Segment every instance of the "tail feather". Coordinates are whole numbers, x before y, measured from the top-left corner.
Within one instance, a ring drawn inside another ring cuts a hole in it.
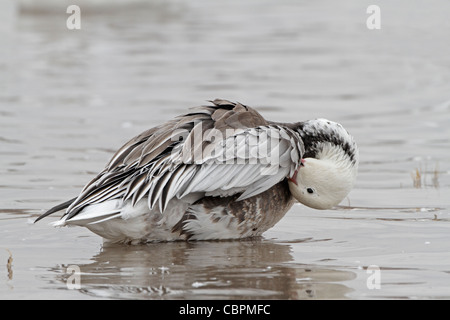
[[[37,218],[34,222],[35,223],[44,218],[54,213],[67,208],[78,198],[76,197],[74,198],[69,200],[54,207],[50,209],[46,212]]]

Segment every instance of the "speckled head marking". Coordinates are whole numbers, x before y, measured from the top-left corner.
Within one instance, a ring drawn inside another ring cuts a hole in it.
[[[302,122],[298,125],[297,130],[303,140],[305,148],[305,153],[303,158],[317,158],[320,152],[328,147],[333,146],[339,147],[349,158],[353,165],[357,165],[359,160],[358,149],[353,137],[345,130],[341,124],[324,119],[316,119]]]

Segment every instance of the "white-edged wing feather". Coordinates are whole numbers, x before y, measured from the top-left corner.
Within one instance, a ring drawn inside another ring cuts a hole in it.
[[[190,193],[199,192],[204,192],[212,196],[227,196],[242,193],[238,200],[244,199],[265,191],[292,174],[298,168],[303,150],[303,145],[295,132],[283,126],[269,125],[248,129],[234,134],[223,140],[216,141],[204,149],[203,155],[189,155],[183,154],[193,149],[183,148],[178,156],[172,155],[173,159],[196,159],[195,164],[185,163],[177,165],[190,167],[192,171],[184,171],[176,177],[177,183],[167,184],[173,178],[170,171],[165,178],[164,185],[159,188],[159,193],[149,195],[154,199],[151,204],[151,208],[157,203],[156,198],[160,199],[163,191],[167,185],[166,194],[180,198]],[[257,137],[257,143],[251,140]],[[167,197],[164,201],[169,201],[171,197]],[[193,148],[197,152],[202,149]],[[164,205],[159,209],[164,209]]]
[[[82,208],[115,199],[129,203],[133,206],[145,197],[149,208],[153,209],[157,205],[162,213],[172,198],[180,199],[190,194],[201,194],[209,196],[229,196],[241,193],[239,200],[261,193],[287,177],[291,177],[300,164],[304,149],[302,140],[297,132],[282,124],[269,123],[254,109],[224,100],[215,100],[212,106],[202,107],[159,126],[148,130],[139,135],[120,148],[100,174],[85,186],[79,196],[67,209],[64,219],[68,221],[74,218],[83,211],[83,218],[92,217]],[[98,218],[105,219],[117,214],[109,210],[104,210],[105,215],[100,213]]]

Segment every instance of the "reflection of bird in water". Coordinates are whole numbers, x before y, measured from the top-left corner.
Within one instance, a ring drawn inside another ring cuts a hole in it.
[[[354,278],[354,273],[300,264],[292,263],[291,246],[262,240],[251,240],[253,241],[190,242],[152,243],[140,246],[125,246],[114,244],[105,244],[101,252],[92,258],[93,263],[80,265],[81,277],[81,291],[89,295],[106,298],[125,298],[144,299],[148,298],[197,299],[256,299],[260,298],[269,299],[275,298],[280,299],[317,298],[325,297],[340,298],[350,289],[340,282]],[[66,283],[70,274],[63,274],[61,280]],[[60,266],[54,272],[61,278]]]
[[[354,182],[358,165],[358,151],[354,140],[340,124],[323,119],[288,124],[266,121],[257,111],[244,105],[223,100],[214,100],[213,105],[200,107],[188,113],[142,133],[120,148],[101,173],[85,186],[78,197],[53,208],[41,216],[36,221],[52,213],[67,208],[63,218],[54,225],[77,225],[84,226],[107,239],[117,242],[226,239],[234,239],[258,236],[278,222],[292,206],[295,199],[308,206],[318,209],[329,209],[338,204],[350,191]]]

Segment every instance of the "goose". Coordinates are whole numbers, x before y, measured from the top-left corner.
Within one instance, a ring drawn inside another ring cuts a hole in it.
[[[85,185],[78,196],[52,208],[37,218],[36,222],[49,215],[65,209],[61,218],[52,224],[56,226],[84,226],[107,241],[134,244],[147,242],[240,239],[260,236],[279,221],[297,201],[309,207],[321,210],[330,209],[338,205],[350,192],[356,179],[359,159],[358,149],[353,137],[340,124],[323,118],[293,123],[280,123],[266,120],[257,110],[240,103],[216,98],[210,104],[191,109],[187,113],[141,133],[129,141],[117,151],[99,174]]]

